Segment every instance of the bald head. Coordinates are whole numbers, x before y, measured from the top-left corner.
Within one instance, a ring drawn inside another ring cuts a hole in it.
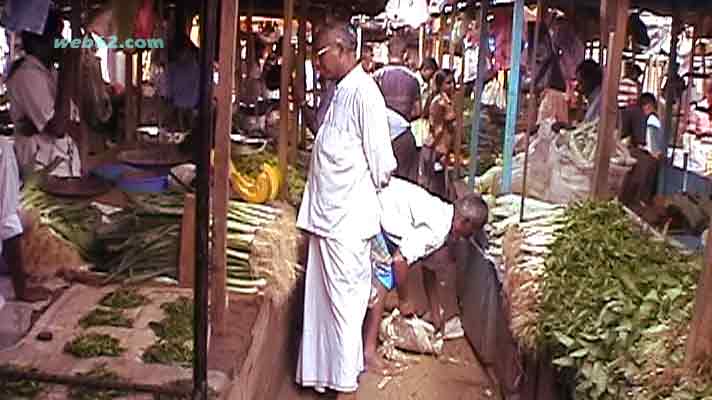
[[[348,23],[336,22],[337,23],[328,24],[319,29],[316,39],[316,51],[318,55],[317,60],[319,70],[324,78],[330,80],[339,80],[342,78],[357,65],[356,55],[357,45],[356,34],[354,30]]]
[[[350,51],[355,53],[357,49],[357,38],[354,30],[351,25],[345,22],[333,22],[322,27],[317,34],[317,44],[323,46],[331,44],[336,44],[340,46],[345,50]]]

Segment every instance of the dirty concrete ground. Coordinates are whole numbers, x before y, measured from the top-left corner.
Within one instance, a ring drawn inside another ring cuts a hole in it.
[[[361,377],[356,395],[356,400],[435,400],[439,399],[456,400],[481,400],[494,399],[489,387],[489,381],[486,374],[477,361],[469,344],[464,338],[446,342],[443,355],[438,358],[427,356],[419,356],[417,363],[408,367],[401,375],[388,378],[367,373]],[[333,395],[319,395],[311,389],[306,390],[298,388],[292,381],[286,383],[278,400],[323,400],[333,398]]]
[[[192,369],[155,364],[145,364],[140,360],[144,350],[156,342],[156,337],[149,326],[150,322],[163,320],[164,314],[160,308],[161,304],[173,301],[182,296],[191,297],[191,291],[174,288],[142,288],[141,293],[149,298],[150,303],[133,310],[128,310],[128,316],[134,320],[133,328],[100,327],[83,330],[78,325],[79,320],[93,310],[101,299],[117,287],[96,288],[80,285],[74,285],[64,292],[42,315],[27,334],[16,345],[0,350],[0,365],[34,369],[42,373],[69,377],[89,371],[102,364],[125,380],[133,383],[158,386],[192,378]],[[107,333],[120,340],[121,346],[127,350],[119,357],[101,357],[89,359],[79,359],[63,352],[64,345],[83,332]],[[224,390],[229,382],[227,375],[221,371],[211,370],[209,374],[209,385],[218,392]],[[56,387],[48,389],[44,395],[47,400],[64,400],[66,389]],[[45,342],[36,339],[41,332],[52,332],[52,341]],[[139,399],[152,397],[140,396],[131,396]]]

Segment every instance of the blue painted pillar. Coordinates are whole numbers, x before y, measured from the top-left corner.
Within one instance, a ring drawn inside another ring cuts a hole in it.
[[[522,47],[522,41],[524,22],[524,0],[516,0],[514,5],[513,18],[512,51],[510,61],[510,69],[509,84],[507,101],[505,136],[503,152],[503,161],[504,159],[502,190],[503,193],[511,193],[512,189],[512,175],[514,143],[519,108],[520,78]]]
[[[468,184],[471,191],[474,190],[475,180],[478,170],[478,161],[479,133],[481,128],[482,96],[487,65],[487,57],[489,57],[489,31],[487,21],[487,16],[490,0],[483,0],[481,4],[480,16],[479,20],[480,32],[478,56],[477,77],[474,98],[474,106],[472,116],[470,146],[470,167],[468,180]]]

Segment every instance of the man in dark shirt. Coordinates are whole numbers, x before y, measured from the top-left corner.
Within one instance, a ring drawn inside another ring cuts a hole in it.
[[[414,183],[417,182],[418,168],[418,152],[414,136],[411,131],[411,123],[421,116],[420,85],[416,74],[405,66],[404,59],[407,52],[407,45],[404,39],[396,35],[391,38],[388,45],[389,53],[389,64],[375,72],[374,77],[384,96],[389,112],[389,123],[393,148],[398,165],[394,175]]]

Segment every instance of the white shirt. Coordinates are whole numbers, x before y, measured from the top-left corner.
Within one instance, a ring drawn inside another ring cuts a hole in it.
[[[19,163],[24,166],[34,165],[34,169],[40,169],[50,164],[57,157],[64,161],[50,174],[55,176],[68,177],[81,175],[81,164],[77,147],[72,138],[68,135],[62,138],[58,138],[42,133],[26,136],[27,132],[43,132],[55,113],[55,104],[57,89],[57,71],[46,66],[34,56],[27,55],[25,60],[12,74],[6,83],[10,105],[10,115],[15,127],[15,149]]]
[[[382,215],[381,220],[382,228],[390,239],[399,247],[401,254],[409,265],[431,254],[443,246],[451,230],[454,211],[453,205],[443,201],[429,193],[424,189],[407,181],[397,178],[393,178],[387,187],[382,190],[379,194]]]
[[[366,240],[380,232],[380,215],[377,188],[386,186],[397,165],[391,143],[385,101],[375,81],[358,65],[337,84],[334,94],[314,143],[309,174],[298,217],[297,226],[316,235],[328,238],[358,237]]]
[[[0,136],[0,255],[2,251],[2,241],[9,239],[23,232],[22,225],[19,217],[20,195],[20,184],[18,167],[12,143],[6,138]]]

